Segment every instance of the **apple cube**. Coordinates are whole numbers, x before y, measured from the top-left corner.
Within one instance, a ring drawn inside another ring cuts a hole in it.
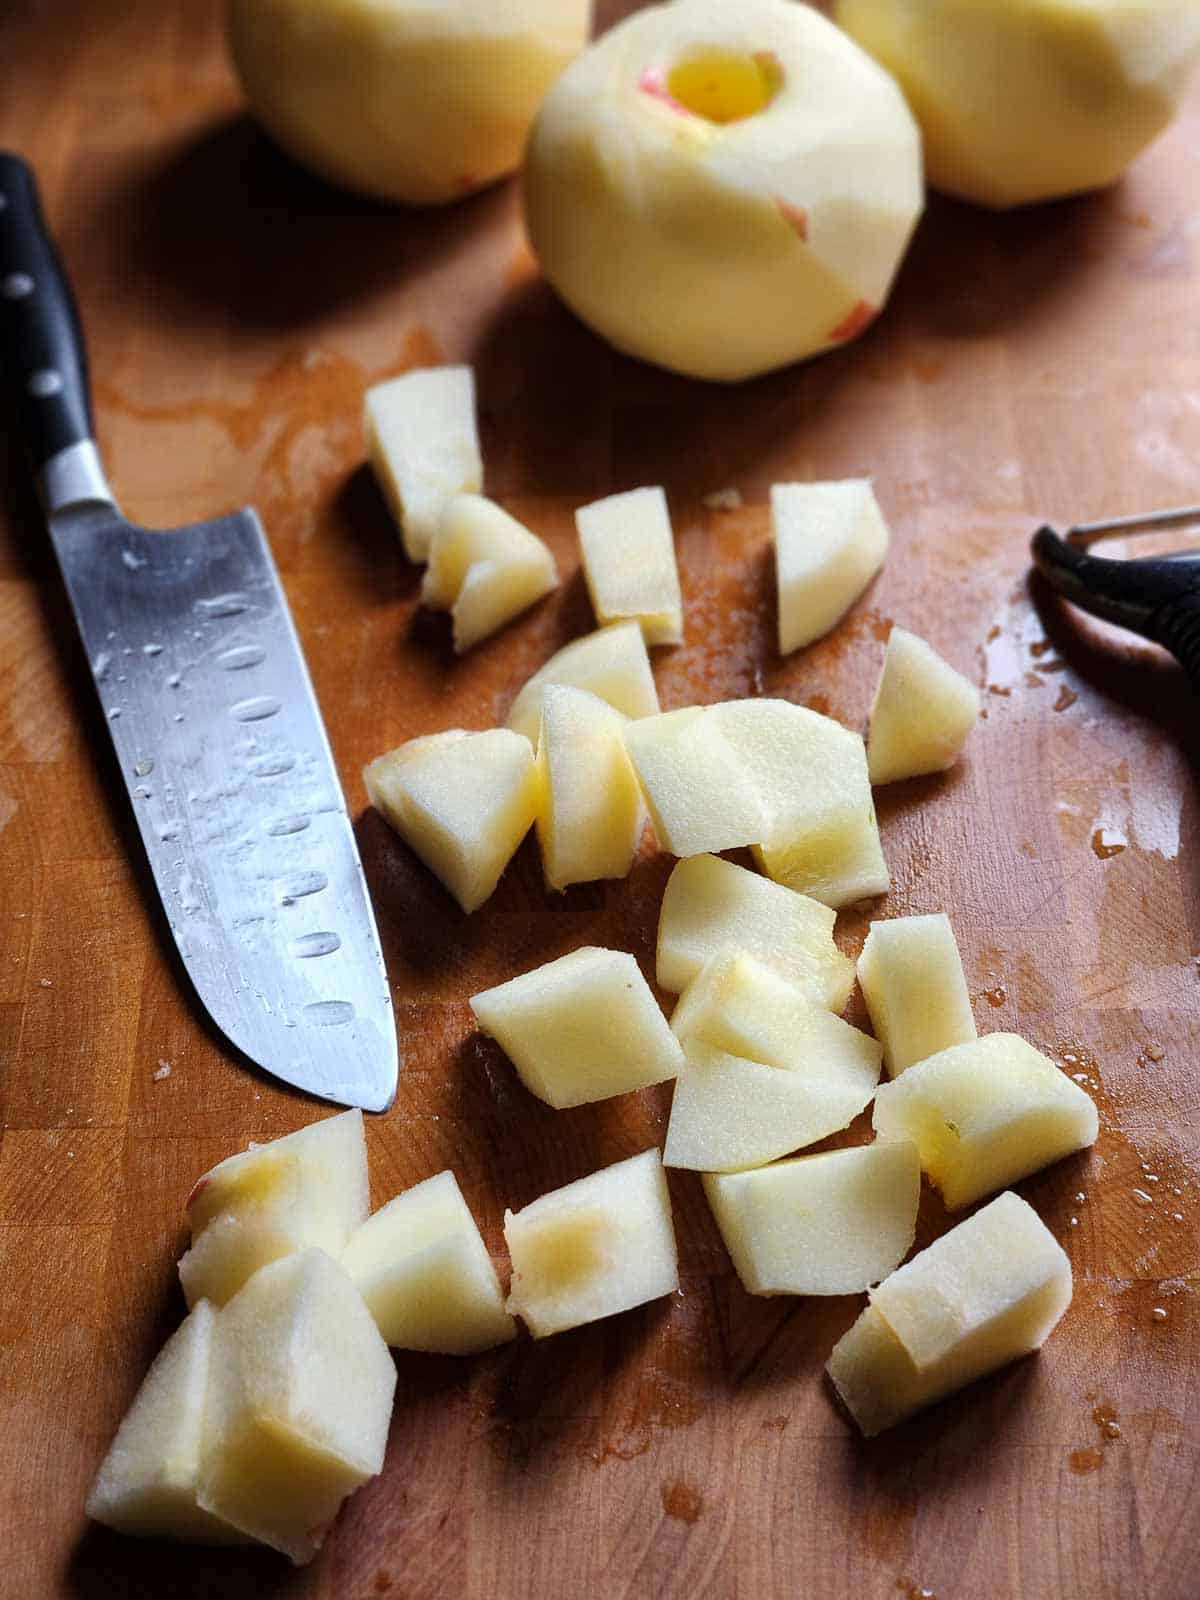
[[[669,1192],[658,1150],[652,1149],[546,1194],[519,1211],[505,1213],[505,1235],[512,1262],[512,1285],[507,1304],[510,1312],[521,1317],[535,1340],[621,1312],[678,1290],[678,1265]]]
[[[371,464],[401,532],[406,555],[413,561],[425,561],[445,507],[456,495],[481,491],[483,470],[475,419],[475,392],[473,371],[464,365],[413,370],[367,390],[364,422]]]
[[[504,1307],[504,1299],[493,1263],[453,1173],[446,1170],[403,1192],[371,1216],[351,1237],[341,1256],[342,1265],[360,1292],[386,1343],[392,1347],[456,1355],[473,1354],[515,1338],[515,1325]]]
[[[1049,1059],[1015,1034],[995,1033],[950,1048],[916,1063],[878,1091],[872,1119],[879,1136],[912,1138],[920,1148],[922,1165],[950,1210],[957,1209],[1022,1178],[1075,1151],[1093,1144],[1098,1136],[1098,1115],[1094,1101]]]
[[[626,731],[626,746],[641,783],[661,847],[682,858],[750,845],[766,837],[771,825],[765,803],[739,752],[725,739],[709,708],[692,706],[631,722]]]
[[[758,797],[764,813],[760,837],[741,841],[752,845],[759,865],[775,880],[836,908],[886,891],[891,884],[880,843],[862,738],[830,718],[778,698],[734,700],[710,707],[705,714],[730,748]]]
[[[712,1172],[737,1171],[764,1165],[845,1127],[870,1098],[869,1088],[852,1109],[846,1109],[851,1096],[835,1076],[827,1087],[817,1062],[810,1069],[785,1070],[731,1054],[693,1037],[684,1046],[685,1060],[677,1077],[663,1156],[665,1166]]]
[[[710,958],[729,949],[750,954],[804,990],[811,999],[835,1012],[845,1007],[854,981],[854,964],[833,942],[835,914],[829,907],[717,856],[700,855],[678,862],[668,881],[661,906],[657,950],[657,981],[662,988],[678,993],[692,981]]]
[[[871,809],[835,838],[811,832],[781,847],[755,846],[752,852],[757,866],[775,881],[837,909],[886,894],[891,886],[890,872],[883,851],[873,802]]]
[[[210,1302],[201,1299],[159,1352],[121,1423],[93,1483],[86,1502],[87,1516],[121,1532],[138,1536],[212,1543],[246,1543],[246,1536],[197,1505],[197,1488],[215,1314]]]
[[[639,622],[647,645],[678,643],[683,639],[682,603],[672,532],[664,489],[652,486],[614,495],[576,510],[576,524],[582,552],[584,574],[595,617],[601,626],[630,619]]]
[[[749,699],[681,709],[643,720],[627,731],[627,746],[642,783],[661,844],[681,857],[749,845],[772,876],[835,907],[886,890],[890,882],[881,850],[862,739],[833,720],[784,700]]]
[[[848,1121],[869,1102],[879,1079],[882,1050],[877,1040],[855,1028],[808,995],[803,988],[745,953],[728,949],[711,958],[682,993],[671,1020],[672,1030],[683,1044],[692,1039],[773,1067],[809,1073],[831,1090],[835,1082],[842,1084],[853,1107],[844,1120]]]
[[[546,882],[552,889],[561,890],[572,884],[627,876],[645,829],[646,811],[638,781],[625,749],[623,716],[589,691],[561,685],[546,686],[537,759],[541,798],[536,823]]]
[[[590,691],[631,720],[658,714],[659,702],[641,625],[634,621],[607,626],[572,642],[554,654],[525,684],[511,707],[507,726],[527,737],[534,746],[538,742],[543,697],[548,684],[561,684]]]
[[[882,673],[869,717],[867,751],[871,783],[882,784],[944,770],[953,765],[980,713],[980,697],[976,687],[941,658],[924,640],[896,626],[890,634]]]
[[[861,1432],[870,1438],[960,1387],[1040,1347],[1061,1318],[1072,1298],[1072,1275],[1068,1258],[1031,1206],[1009,1191],[948,1232],[871,1291],[871,1303],[833,1349],[826,1371]]]
[[[361,1111],[352,1110],[313,1123],[293,1133],[226,1159],[196,1181],[185,1207],[193,1244],[179,1262],[180,1278],[189,1307],[204,1298],[221,1307],[255,1273],[270,1261],[314,1245],[336,1256],[370,1211],[367,1159]]]
[[[920,1190],[920,1165],[917,1149],[911,1142],[895,1140],[794,1158],[750,1171],[726,1174],[710,1173],[703,1178],[705,1193],[742,1284],[749,1293],[760,1295],[795,1294],[839,1295],[860,1293],[895,1270],[913,1244]]]
[[[540,789],[530,742],[505,728],[473,733],[456,730],[410,742],[368,764],[363,777],[371,802],[469,914],[487,900],[536,817]]]
[[[428,607],[451,610],[455,651],[460,654],[504,625],[558,585],[558,575],[553,556],[542,540],[493,502],[475,494],[461,494],[448,501],[432,539],[420,599]]]
[[[889,544],[889,534],[869,479],[835,482],[778,484],[771,487],[770,498],[778,597],[779,652],[785,655],[818,639],[831,630],[857,600],[884,564]]]
[[[269,1264],[254,1276],[217,1316],[198,1487],[199,1506],[302,1565],[315,1555],[344,1498],[382,1469],[396,1379],[393,1361],[358,1290],[343,1269],[323,1251],[313,1249]]]
[[[744,954],[727,951],[712,958],[682,994],[671,1025],[683,1044],[686,1060],[676,1083],[664,1157],[666,1164],[704,1171],[726,1171],[761,1165],[843,1129],[869,1103],[880,1074],[879,1044],[808,998],[800,988]]]
[[[915,1063],[955,1045],[976,1039],[976,1028],[960,956],[950,920],[944,913],[872,922],[858,964],[858,977],[876,1035],[884,1047],[884,1064],[893,1078]]]
[[[585,947],[470,998],[471,1008],[482,1031],[499,1041],[529,1091],[553,1107],[565,1108],[615,1096],[674,1078],[682,1063],[682,1052],[632,954],[595,947]]]

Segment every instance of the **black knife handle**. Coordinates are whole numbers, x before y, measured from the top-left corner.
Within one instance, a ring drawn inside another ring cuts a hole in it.
[[[92,417],[84,340],[74,298],[44,220],[34,176],[27,163],[14,154],[0,150],[0,368],[14,396],[27,447],[39,475],[48,462],[68,449],[92,441]]]

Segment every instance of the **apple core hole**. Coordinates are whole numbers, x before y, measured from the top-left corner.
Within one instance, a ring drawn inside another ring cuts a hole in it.
[[[715,124],[725,125],[755,116],[768,107],[782,86],[783,74],[778,60],[771,52],[739,53],[712,50],[694,54],[673,67],[665,82],[670,97],[688,112]]]

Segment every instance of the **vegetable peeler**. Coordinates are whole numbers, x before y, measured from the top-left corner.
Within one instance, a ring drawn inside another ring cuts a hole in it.
[[[1200,524],[1200,505],[1081,524],[1068,529],[1064,538],[1050,526],[1041,526],[1032,538],[1031,550],[1035,568],[1052,588],[1086,612],[1130,630],[1170,651],[1182,665],[1193,688],[1200,692],[1200,549],[1178,551],[1161,556],[1116,560],[1090,555],[1089,546],[1104,539]]]

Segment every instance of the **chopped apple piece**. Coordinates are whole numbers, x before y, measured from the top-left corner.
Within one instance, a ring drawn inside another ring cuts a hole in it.
[[[859,980],[875,1032],[884,1049],[884,1062],[890,1077],[896,1077],[911,1065],[950,1047],[976,1039],[976,1028],[961,960],[950,919],[943,913],[872,922],[858,964]]]
[[[981,711],[978,689],[937,654],[924,640],[898,627],[892,627],[883,668],[869,719],[867,750],[871,782],[877,785],[945,770],[955,762]]]
[[[1070,1263],[1055,1239],[1028,1204],[1009,1191],[948,1232],[871,1291],[871,1303],[833,1349],[826,1370],[861,1432],[870,1438],[960,1387],[1040,1347],[1070,1304],[1073,1284]]]
[[[450,366],[411,371],[368,389],[365,399],[365,427],[371,463],[401,532],[406,555],[413,561],[424,561],[446,504],[456,495],[481,491],[483,470],[475,419],[474,375],[468,366]]]
[[[870,810],[836,838],[811,833],[780,847],[755,846],[752,853],[758,866],[774,880],[836,909],[886,894],[891,886],[890,873],[882,848],[873,802]]]
[[[553,556],[542,540],[493,502],[475,494],[461,494],[448,501],[433,536],[420,598],[426,606],[451,610],[455,652],[460,653],[491,634],[557,586],[558,576]]]
[[[749,845],[772,876],[835,907],[887,890],[890,882],[880,846],[862,739],[831,719],[779,699],[748,699],[677,710],[642,720],[628,730],[626,743],[645,791],[660,843],[681,857]]]
[[[595,947],[584,947],[471,998],[470,1004],[481,1029],[500,1043],[529,1091],[557,1109],[608,1098],[674,1078],[682,1063],[682,1052],[632,954]]]
[[[584,573],[595,617],[601,625],[632,619],[640,623],[647,645],[678,643],[683,639],[682,604],[672,531],[665,494],[660,486],[620,493],[577,509],[576,523],[582,551]]]
[[[664,1156],[666,1164],[706,1171],[727,1171],[762,1165],[842,1129],[869,1103],[878,1081],[881,1054],[879,1044],[807,997],[799,987],[743,953],[728,951],[713,956],[681,996],[671,1026],[684,1045],[686,1060],[677,1080]]]
[[[85,1502],[87,1516],[128,1535],[211,1543],[246,1543],[245,1535],[198,1506],[196,1497],[215,1311],[209,1302],[201,1299],[159,1352],[121,1423]]]
[[[667,1166],[702,1171],[727,1172],[762,1166],[845,1127],[870,1099],[870,1086],[854,1096],[836,1069],[825,1077],[820,1060],[809,1060],[789,1071],[724,1052],[692,1036],[684,1046],[685,1060],[677,1077],[663,1159]]]
[[[747,1172],[705,1175],[705,1194],[745,1290],[756,1295],[796,1294],[839,1295],[860,1293],[895,1270],[913,1244],[920,1189],[920,1165],[917,1149],[910,1141],[895,1140],[794,1158]]]
[[[256,1274],[217,1316],[197,1495],[201,1508],[304,1565],[318,1550],[344,1498],[382,1469],[396,1378],[393,1361],[358,1290],[342,1268],[324,1252],[314,1249],[272,1263]]]
[[[371,801],[416,854],[425,862],[468,914],[490,897],[503,871],[536,818],[539,788],[533,753],[529,741],[505,728],[473,733],[456,730],[410,742],[368,764],[363,777]]]
[[[193,1244],[179,1262],[180,1277],[189,1307],[204,1298],[221,1307],[252,1274],[271,1261],[313,1245],[336,1256],[370,1211],[367,1160],[361,1111],[353,1110],[323,1119],[284,1137],[228,1158],[196,1181],[185,1207]]]
[[[515,1325],[504,1308],[504,1299],[493,1263],[453,1173],[445,1170],[399,1195],[375,1213],[352,1235],[340,1260],[363,1297],[387,1345],[399,1348],[456,1355],[473,1354],[515,1338]]]
[[[512,1262],[512,1282],[508,1310],[522,1318],[537,1339],[634,1308],[678,1289],[677,1257],[669,1192],[658,1150],[652,1149],[546,1194],[519,1211],[505,1213],[505,1235]]]
[[[592,693],[572,687],[551,684],[545,689],[537,762],[541,787],[537,826],[546,883],[559,891],[572,884],[627,876],[645,828],[646,812],[639,783],[625,748],[623,716]]]
[[[711,958],[681,994],[670,1025],[682,1043],[696,1038],[711,1046],[783,1070],[801,1070],[821,1079],[827,1089],[841,1082],[854,1108],[845,1117],[846,1122],[869,1102],[880,1076],[881,1045],[812,999],[802,987],[743,952],[726,950]]]
[[[561,684],[590,691],[631,720],[659,714],[659,702],[641,625],[632,621],[605,627],[572,642],[557,652],[527,681],[512,705],[507,726],[527,737],[534,746],[538,741],[543,695],[548,684]]]
[[[777,484],[771,487],[771,511],[778,593],[779,653],[788,654],[827,634],[858,599],[884,564],[889,544],[888,532],[869,479],[834,482]]]
[[[834,913],[830,908],[719,857],[701,854],[678,863],[668,880],[661,907],[657,951],[657,979],[661,987],[677,993],[686,987],[711,957],[728,949],[748,953],[804,990],[811,999],[835,1012],[845,1007],[854,981],[854,963],[833,944]]]
[[[715,705],[705,713],[732,751],[762,803],[764,832],[750,843],[758,863],[772,878],[835,908],[887,891],[890,881],[880,842],[862,738],[827,716],[776,698],[735,700]]]
[[[724,737],[708,708],[692,706],[641,719],[626,729],[626,746],[641,783],[660,846],[681,858],[754,844],[768,833],[769,821],[763,800],[740,755]]]
[[[1094,1101],[1049,1059],[1015,1034],[995,1033],[946,1049],[906,1069],[901,1076],[879,1088],[872,1118],[880,1136],[913,1138],[921,1151],[922,1166],[950,1209],[958,1209],[1096,1141],[1099,1119]]]

